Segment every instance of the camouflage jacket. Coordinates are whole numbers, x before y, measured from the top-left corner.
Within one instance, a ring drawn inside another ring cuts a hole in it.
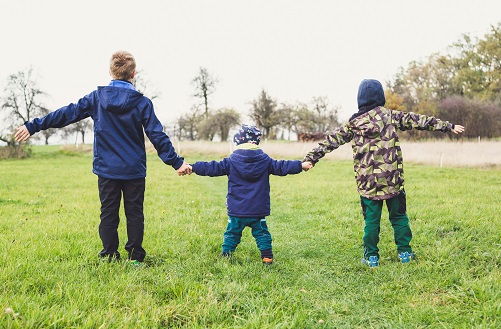
[[[453,130],[453,124],[433,117],[414,113],[390,110],[383,107],[377,107],[357,117],[356,117],[327,136],[326,140],[320,143],[318,147],[307,154],[304,160],[314,164],[327,154],[342,145],[351,141],[352,146],[357,188],[361,196],[373,200],[382,200],[389,199],[399,194],[404,187],[403,160],[397,130],[407,130],[414,129],[447,132]]]

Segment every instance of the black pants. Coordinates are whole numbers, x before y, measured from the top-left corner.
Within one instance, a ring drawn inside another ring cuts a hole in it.
[[[103,257],[120,257],[118,250],[119,243],[118,228],[120,220],[119,217],[119,211],[122,193],[123,194],[125,215],[127,222],[127,232],[128,240],[125,246],[129,259],[143,261],[145,257],[146,253],[142,246],[144,231],[144,219],[143,206],[145,186],[145,179],[123,180],[108,179],[100,177],[98,179],[99,194],[101,203],[101,210],[99,230],[99,234],[103,245],[103,249],[99,255]]]

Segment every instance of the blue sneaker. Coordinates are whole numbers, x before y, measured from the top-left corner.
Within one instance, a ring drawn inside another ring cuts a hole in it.
[[[399,253],[398,256],[401,261],[401,263],[406,263],[410,262],[410,261],[415,259],[415,254],[412,252],[401,252],[403,253]]]
[[[377,267],[379,264],[378,260],[378,256],[369,256],[369,258],[368,259],[362,258],[362,263],[372,268],[373,267]]]

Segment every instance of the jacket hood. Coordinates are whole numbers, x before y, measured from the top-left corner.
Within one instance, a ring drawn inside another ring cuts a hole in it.
[[[97,93],[99,100],[105,109],[110,112],[115,113],[125,113],[136,107],[143,99],[143,94],[142,94],[135,90],[112,86],[106,86],[102,87],[98,87]]]
[[[230,159],[233,167],[240,176],[247,181],[256,181],[263,175],[269,175],[268,162],[269,156],[260,149],[254,150],[241,149],[237,149],[230,155]]]
[[[359,87],[357,99],[358,103],[358,108],[359,110],[366,107],[372,109],[381,106],[385,106],[385,97],[383,88],[381,83],[377,80],[370,79],[366,79],[361,82]]]
[[[361,83],[359,87],[357,99],[359,111],[351,116],[350,121],[355,118],[377,107],[384,106],[385,104],[385,98],[384,91],[382,85],[378,80],[370,79],[364,79]]]

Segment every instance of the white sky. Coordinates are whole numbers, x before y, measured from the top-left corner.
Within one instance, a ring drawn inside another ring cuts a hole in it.
[[[155,101],[157,115],[165,125],[170,123],[194,104],[192,80],[203,66],[219,81],[209,103],[212,108],[232,107],[247,115],[252,100],[256,99],[263,87],[278,102],[310,102],[314,96],[327,96],[331,105],[341,105],[340,118],[345,121],[356,108],[356,94],[360,81],[365,78],[380,79],[383,83],[392,78],[399,68],[414,60],[423,60],[434,52],[445,52],[447,46],[460,39],[464,33],[480,37],[489,32],[491,26],[501,22],[501,0],[423,0],[419,1],[389,0],[372,1],[362,0],[221,0],[143,1],[89,0],[83,1],[53,0],[0,0],[2,47],[0,67],[0,97],[9,75],[32,66],[39,75],[39,86],[51,96],[45,103],[54,110],[77,100],[97,87],[109,83],[109,58],[114,51],[123,49],[131,52],[152,88],[161,93],[161,98]]]

